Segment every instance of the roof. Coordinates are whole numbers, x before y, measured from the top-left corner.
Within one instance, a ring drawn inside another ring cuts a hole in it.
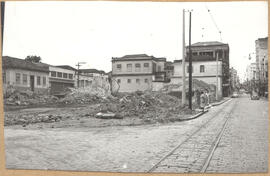
[[[221,42],[215,41],[208,41],[206,42],[198,42],[191,45],[191,46],[195,47],[200,46],[216,46],[225,45],[229,45]]]
[[[112,61],[127,60],[149,60],[162,61],[166,61],[166,58],[164,57],[157,58],[153,56],[151,56],[144,54],[133,54],[131,55],[126,55],[122,57],[112,57]]]
[[[21,59],[13,57],[7,56],[3,56],[2,59],[2,67],[5,68],[11,68],[27,70],[43,72],[49,72],[49,66],[48,64],[40,63],[35,63]]]
[[[59,66],[55,66],[57,67],[69,70],[76,71],[78,70],[68,65],[57,65]]]
[[[80,72],[89,73],[94,73],[105,74],[105,71],[101,70],[93,69],[80,69]]]
[[[205,61],[216,61],[216,58],[211,56],[192,56],[192,61],[198,62]],[[178,62],[182,62],[182,60],[174,60],[174,63]],[[185,61],[187,61],[185,62],[189,61],[189,59],[187,56]],[[219,59],[220,61],[222,60],[220,59]]]

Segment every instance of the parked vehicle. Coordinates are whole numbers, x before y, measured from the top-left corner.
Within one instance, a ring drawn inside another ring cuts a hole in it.
[[[232,96],[230,97],[234,98],[238,98],[239,96],[240,95],[236,92],[233,92]]]
[[[260,98],[257,92],[256,91],[252,91],[251,96],[251,100],[259,100]]]

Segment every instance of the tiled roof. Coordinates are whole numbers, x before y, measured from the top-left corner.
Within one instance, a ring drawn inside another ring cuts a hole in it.
[[[122,57],[113,57],[112,59],[113,61],[118,60],[147,60],[145,59],[149,60],[152,59],[150,60],[161,61],[166,61],[166,58],[164,57],[157,58],[153,56],[151,56],[144,54],[135,54],[131,55],[126,55]]]
[[[102,70],[92,69],[80,69],[80,72],[89,73],[95,73],[104,74],[106,73]]]
[[[40,63],[35,63],[21,59],[8,56],[3,56],[2,59],[2,67],[3,69],[8,68],[14,68],[27,70],[36,71],[45,72],[49,72],[49,66],[48,64]]]
[[[191,45],[192,46],[214,46],[227,45],[227,44],[221,42],[215,41],[209,41],[207,42],[198,42]]]
[[[76,71],[78,70],[68,65],[57,65],[59,66],[55,66],[57,67],[69,70]]]
[[[216,61],[216,58],[215,58],[211,56],[192,56],[192,61]],[[182,60],[174,60],[174,63],[178,62],[182,62]],[[185,62],[189,61],[189,59],[187,56],[185,61],[187,61]]]

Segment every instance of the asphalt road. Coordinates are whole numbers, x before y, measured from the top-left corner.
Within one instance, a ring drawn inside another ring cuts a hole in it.
[[[138,126],[129,126],[80,129],[52,129],[32,130],[14,129],[11,127],[5,128],[6,167],[12,169],[37,169],[60,170],[95,171],[126,172],[171,172],[176,173],[191,172],[198,173],[205,166],[205,172],[229,173],[242,172],[268,172],[268,101],[264,100],[250,100],[246,95],[210,109],[208,113],[196,119],[188,121],[175,123]],[[223,127],[225,128],[216,147],[213,150],[213,147]],[[210,158],[209,163],[205,165],[210,153],[212,154]]]

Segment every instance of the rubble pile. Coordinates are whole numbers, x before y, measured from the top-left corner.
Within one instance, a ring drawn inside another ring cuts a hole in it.
[[[116,101],[105,103],[99,105],[99,111],[105,113],[115,113],[118,118],[121,117],[128,117],[135,116],[141,118],[162,118],[167,116],[171,113],[178,112],[181,106],[181,101],[177,98],[161,92],[136,92],[134,93],[124,93],[116,95],[117,101]]]
[[[44,122],[45,123],[50,123],[57,122],[61,120],[62,120],[62,116],[58,115],[44,114],[25,114],[23,115],[18,115],[20,116],[14,115],[5,115],[5,125],[26,125],[31,124]]]
[[[70,104],[78,104],[93,103],[106,102],[110,99],[112,99],[112,97],[109,89],[101,87],[102,86],[86,86],[88,87],[76,88],[71,88],[69,93],[63,98],[58,101],[59,103]]]
[[[43,95],[34,93],[31,91],[21,91],[15,90],[12,94],[6,95],[4,101],[5,105],[29,105],[46,104],[53,103],[57,102],[58,98],[54,96],[50,95]]]

